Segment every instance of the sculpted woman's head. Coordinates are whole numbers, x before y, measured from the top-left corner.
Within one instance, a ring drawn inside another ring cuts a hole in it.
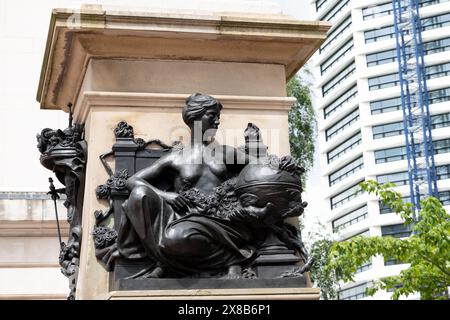
[[[196,122],[201,125],[202,133],[204,133],[208,130],[213,131],[217,130],[220,123],[220,113],[222,108],[222,104],[214,98],[208,95],[201,94],[199,93],[195,93],[186,99],[186,104],[182,112],[182,116],[185,123],[192,129],[194,128],[194,123]]]

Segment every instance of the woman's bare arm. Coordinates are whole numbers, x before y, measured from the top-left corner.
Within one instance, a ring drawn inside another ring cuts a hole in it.
[[[158,160],[150,166],[139,171],[127,180],[126,184],[128,189],[131,191],[138,186],[145,186],[150,188],[168,203],[177,211],[181,211],[188,207],[188,201],[185,199],[177,193],[164,191],[156,187],[152,184],[162,177],[165,179],[172,179],[172,174],[175,169],[174,166],[174,162],[176,155],[170,154]]]
[[[137,186],[142,185],[150,186],[154,189],[158,188],[153,187],[151,182],[156,182],[158,178],[164,176],[166,180],[170,178],[170,173],[173,169],[173,154],[169,154],[159,159],[150,166],[143,169],[139,171],[129,178],[126,183],[127,187],[130,191]]]

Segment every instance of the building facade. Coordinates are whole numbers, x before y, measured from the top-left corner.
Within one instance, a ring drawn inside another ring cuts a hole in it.
[[[376,197],[365,194],[354,194],[360,181],[371,179],[382,183],[390,181],[396,184],[399,191],[408,199],[409,192],[405,140],[399,82],[392,1],[386,0],[311,0],[310,5],[315,13],[313,19],[333,22],[333,26],[328,33],[328,37],[314,57],[313,71],[316,81],[314,92],[317,101],[319,158],[321,171],[320,184],[322,190],[327,190],[318,201],[327,214],[327,220],[333,231],[333,236],[339,241],[347,240],[357,235],[407,237],[412,231],[404,227],[401,218],[380,203]],[[450,16],[450,0],[419,0],[428,89],[438,186],[440,200],[449,208],[450,202]],[[360,268],[353,283],[346,283],[341,288],[339,299],[365,299],[365,289],[374,279],[397,274],[407,266],[386,257],[376,257]],[[392,293],[380,292],[375,295],[374,299],[387,299]]]

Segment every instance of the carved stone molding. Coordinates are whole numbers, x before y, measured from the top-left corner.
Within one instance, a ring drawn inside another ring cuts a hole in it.
[[[77,107],[74,112],[74,117],[76,121],[83,122],[86,120],[90,108],[106,107],[130,107],[130,106],[142,108],[170,108],[179,109],[184,103],[189,94],[144,93],[114,92],[109,92],[85,91],[80,97]],[[273,111],[271,112],[289,111],[297,100],[292,97],[282,97],[272,96],[268,97],[223,95],[215,95],[219,99],[227,109],[250,110]]]
[[[53,11],[49,31],[47,47],[39,84],[38,99],[41,103],[41,107],[50,109],[65,108],[66,101],[73,101],[77,106],[77,98],[89,63],[94,59],[110,59],[114,57],[125,59],[158,59],[233,62],[244,62],[258,64],[282,65],[287,78],[290,78],[308,59],[326,38],[326,33],[331,26],[328,22],[313,22],[299,21],[283,15],[268,18],[259,15],[250,19],[242,16],[200,15],[158,14],[153,11],[135,12],[108,10],[76,10],[58,9]],[[73,27],[73,15],[77,15],[78,27]]]

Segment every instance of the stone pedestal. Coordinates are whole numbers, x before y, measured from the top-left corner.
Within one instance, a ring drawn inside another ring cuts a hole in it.
[[[77,299],[184,298],[318,298],[318,291],[314,289],[222,289],[167,291],[110,292],[108,274],[96,260],[92,236],[95,210],[104,209],[95,194],[96,187],[104,183],[108,176],[99,159],[100,155],[110,150],[114,142],[113,130],[119,121],[125,120],[134,127],[134,136],[146,140],[157,138],[168,144],[178,140],[186,140],[190,133],[179,115],[185,99],[194,92],[209,94],[221,101],[224,107],[221,120],[222,136],[217,136],[220,142],[235,146],[244,145],[243,131],[249,122],[255,123],[261,129],[270,153],[281,155],[289,154],[287,114],[295,100],[286,96],[286,80],[293,76],[325,39],[329,25],[319,22],[303,22],[278,14],[262,14],[258,16],[242,13],[227,14],[210,12],[199,15],[183,13],[158,13],[151,11],[131,11],[108,10],[95,6],[79,11],[57,9],[53,12],[38,93],[42,109],[61,109],[67,112],[69,102],[73,104],[74,122],[85,125],[85,139],[88,145],[85,191],[82,222],[83,232],[80,268],[77,289]]]
[[[315,288],[269,288],[241,289],[207,289],[185,290],[156,290],[134,291],[111,291],[106,299],[115,300],[190,300],[192,299],[199,300],[285,300],[318,300],[320,295],[320,290]]]

